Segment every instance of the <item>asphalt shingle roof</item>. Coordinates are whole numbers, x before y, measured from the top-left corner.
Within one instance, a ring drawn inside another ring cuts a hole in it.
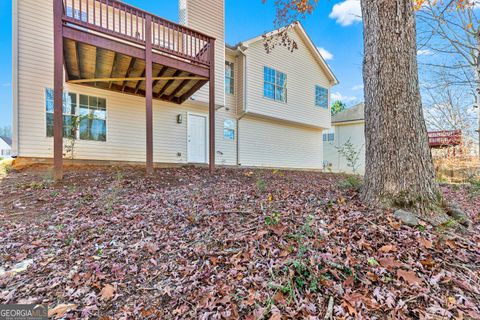
[[[4,140],[11,148],[12,145],[12,139],[8,137],[2,136],[0,136],[0,139]]]

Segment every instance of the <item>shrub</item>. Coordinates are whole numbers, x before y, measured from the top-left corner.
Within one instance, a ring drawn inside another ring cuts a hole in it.
[[[362,186],[363,182],[361,177],[357,175],[347,175],[345,179],[340,181],[339,183],[339,187],[345,189],[349,189],[357,191],[361,191],[360,190]]]
[[[356,174],[358,169],[360,166],[360,157],[363,146],[362,146],[357,150],[354,145],[349,138],[342,146],[338,147],[336,147],[340,155],[345,158],[348,167],[350,167],[354,175],[355,174]]]

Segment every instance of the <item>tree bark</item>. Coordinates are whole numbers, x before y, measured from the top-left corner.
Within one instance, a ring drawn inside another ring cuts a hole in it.
[[[374,206],[409,208],[423,215],[441,206],[441,195],[435,179],[435,174],[422,108],[418,79],[416,36],[416,25],[412,0],[361,0],[364,31],[364,61],[363,72],[365,91],[365,107],[366,165],[365,180],[362,196],[365,202]]]

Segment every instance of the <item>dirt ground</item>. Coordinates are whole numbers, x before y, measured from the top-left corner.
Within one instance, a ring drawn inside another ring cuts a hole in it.
[[[365,207],[359,199],[356,180],[342,175],[302,172],[220,169],[214,177],[205,169],[191,168],[157,169],[154,176],[146,178],[140,167],[67,169],[63,182],[52,182],[47,168],[38,168],[9,173],[0,183],[0,303],[40,303],[48,305],[52,316],[60,318],[145,319],[323,319],[327,313],[338,319],[480,319],[480,190],[472,186],[442,186],[445,198],[462,206],[474,222],[472,230],[458,233],[454,222],[438,227],[425,224],[414,227],[402,225],[392,217],[394,212]]]

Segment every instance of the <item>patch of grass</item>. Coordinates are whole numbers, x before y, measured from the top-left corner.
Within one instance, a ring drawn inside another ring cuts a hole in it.
[[[4,159],[0,160],[0,179],[4,177],[10,173],[12,169],[13,160],[11,159]]]
[[[281,284],[271,283],[269,285],[270,288],[281,292],[285,295],[287,295],[293,298],[294,293],[293,288],[293,287],[290,282],[289,282],[285,284]]]
[[[470,185],[470,194],[473,196],[478,194],[479,192],[480,194],[480,179],[472,179],[469,181]]]
[[[43,181],[34,181],[26,183],[19,184],[17,187],[20,189],[27,190],[29,189],[34,190],[40,190],[44,189],[48,187],[48,183],[42,180]]]
[[[293,281],[298,290],[304,291],[308,289],[308,290],[314,292],[318,291],[318,278],[315,271],[313,267],[309,265],[306,261],[300,260],[295,260],[290,262],[290,267],[294,270]]]
[[[449,220],[444,223],[436,227],[437,232],[441,233],[446,232],[450,229],[454,229],[455,228],[459,225],[457,221],[453,220]]]
[[[348,189],[357,191],[361,191],[360,190],[363,184],[362,178],[358,175],[347,175],[345,179],[338,182],[338,186],[343,189]]]
[[[257,178],[256,184],[256,188],[261,192],[265,192],[266,188],[266,182],[263,178],[259,177],[260,178]]]
[[[416,225],[417,230],[421,231],[422,232],[426,231],[426,227],[422,225],[418,225],[417,227]]]
[[[314,217],[310,215],[306,219],[305,223],[299,228],[297,232],[287,235],[288,238],[295,240],[300,247],[303,246],[302,240],[309,238],[311,238],[316,235],[312,226]]]
[[[446,177],[442,175],[438,175],[436,178],[437,182],[440,183],[448,183],[449,181]]]
[[[264,221],[267,226],[276,225],[280,223],[281,221],[281,217],[280,213],[276,212],[274,212],[269,216],[265,217]]]

